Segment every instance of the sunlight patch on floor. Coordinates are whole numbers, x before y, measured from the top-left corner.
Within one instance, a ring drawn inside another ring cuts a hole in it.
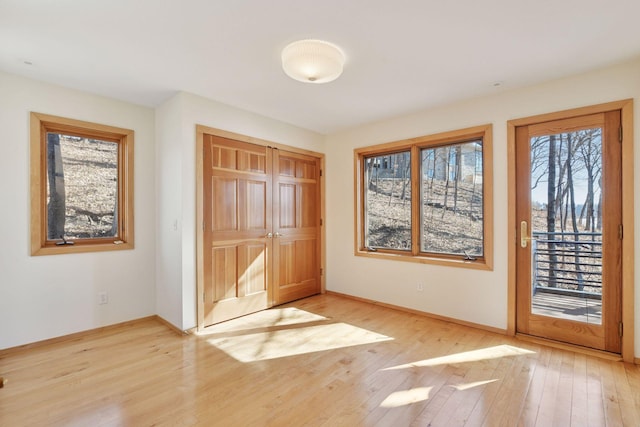
[[[429,399],[429,395],[432,387],[419,387],[408,390],[398,391],[390,394],[380,405],[380,407],[387,408],[395,408],[408,405],[419,402],[424,401]]]
[[[448,355],[396,366],[383,369],[383,371],[405,369],[416,367],[427,367],[450,364],[473,362],[504,357],[509,357],[535,353],[533,351],[508,345],[501,345],[492,347],[465,352]]]
[[[215,338],[208,338],[207,342],[239,361],[245,363],[291,356],[359,345],[375,343],[392,340],[393,338],[373,332],[344,323],[329,323],[326,324],[288,329],[283,329]]]
[[[488,384],[499,380],[497,379],[490,379],[492,380],[476,381],[477,382],[464,383],[456,385],[452,385],[452,387],[459,391],[462,391]]]
[[[125,425],[126,418],[123,413],[120,403],[108,403],[103,406],[101,406],[89,411],[78,410],[79,414],[75,416],[64,425],[88,426],[105,425]]]
[[[232,332],[269,327],[280,326],[284,326],[314,322],[324,321],[328,318],[293,307],[287,307],[285,308],[275,308],[261,311],[214,325],[208,327],[204,330],[196,334],[202,336],[227,332]]]

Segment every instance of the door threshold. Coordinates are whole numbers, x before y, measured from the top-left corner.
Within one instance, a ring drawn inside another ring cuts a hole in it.
[[[525,341],[564,350],[570,351],[611,361],[623,361],[621,354],[613,353],[605,351],[563,342],[520,333],[516,333],[516,338]]]

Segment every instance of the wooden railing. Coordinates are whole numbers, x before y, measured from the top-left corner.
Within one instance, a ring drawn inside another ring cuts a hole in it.
[[[551,232],[533,231],[532,236],[532,259],[533,281],[532,291],[534,294],[539,290],[550,292],[583,296],[589,298],[601,298],[602,290],[602,234],[591,232]]]

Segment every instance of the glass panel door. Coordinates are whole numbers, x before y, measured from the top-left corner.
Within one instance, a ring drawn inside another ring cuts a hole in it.
[[[613,352],[620,352],[619,328],[621,316],[621,243],[620,237],[621,211],[621,175],[619,138],[620,116],[619,111],[614,111],[516,127],[516,210],[518,234],[516,257],[517,331],[525,334]]]

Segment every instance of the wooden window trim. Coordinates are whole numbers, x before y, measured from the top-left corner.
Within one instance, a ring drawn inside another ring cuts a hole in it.
[[[30,225],[31,243],[31,256],[106,251],[134,249],[134,193],[133,189],[134,139],[134,131],[126,129],[67,118],[32,112],[30,116],[30,201],[31,221]],[[75,244],[58,246],[47,240],[47,216],[46,197],[47,193],[46,150],[46,132],[64,133],[77,136],[94,138],[118,143],[120,147],[118,155],[118,238],[80,239],[74,240]]]
[[[478,126],[371,146],[354,149],[354,225],[355,229],[354,238],[354,252],[356,256],[430,264],[484,270],[493,270],[493,157],[492,124]],[[364,178],[363,158],[375,155],[385,155],[410,150],[412,151],[412,194],[419,194],[420,181],[414,177],[419,176],[419,163],[417,153],[424,148],[431,148],[454,143],[471,141],[481,137],[483,141],[483,247],[484,256],[472,262],[463,260],[458,256],[420,252],[420,227],[414,225],[420,223],[420,205],[412,202],[412,247],[410,251],[388,250],[371,251],[365,248],[363,244],[365,232],[364,212],[365,196],[363,188]]]

